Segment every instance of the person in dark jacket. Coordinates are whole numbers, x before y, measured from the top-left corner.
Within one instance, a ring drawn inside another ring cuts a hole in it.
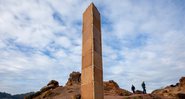
[[[134,94],[135,92],[135,87],[136,86],[132,85],[131,89],[133,92]]]
[[[146,94],[146,88],[144,80],[141,85],[143,89],[143,94]]]

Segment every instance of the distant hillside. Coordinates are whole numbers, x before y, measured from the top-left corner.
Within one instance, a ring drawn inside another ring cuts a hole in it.
[[[26,94],[20,94],[12,95],[8,93],[4,92],[0,92],[0,99],[24,99],[25,96],[32,94],[34,94],[34,92],[24,93]]]

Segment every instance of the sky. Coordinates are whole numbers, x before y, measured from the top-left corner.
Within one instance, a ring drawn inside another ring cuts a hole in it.
[[[146,90],[149,92],[156,89],[164,87],[168,85],[177,83],[182,76],[185,76],[185,4],[184,0],[17,0],[0,0],[0,91],[14,94],[18,94],[33,91],[37,91],[48,83],[52,79],[59,81],[60,85],[65,85],[69,76],[72,71],[81,71],[82,30],[82,14],[92,1],[95,4],[101,14],[102,35],[103,71],[104,81],[113,80],[117,82],[121,88],[129,90],[132,84],[139,90],[142,90],[141,85],[142,81],[145,81],[146,85]]]

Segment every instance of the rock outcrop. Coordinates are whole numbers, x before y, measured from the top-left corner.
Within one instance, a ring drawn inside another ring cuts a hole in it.
[[[158,89],[152,92],[152,94],[155,94],[163,96],[170,98],[181,99],[185,99],[185,77],[182,77],[179,81],[179,83],[174,84],[176,85],[171,85],[161,89]]]
[[[39,90],[42,92],[44,92],[51,89],[54,89],[59,86],[59,83],[57,81],[53,80],[52,80],[46,85],[48,86],[45,86]]]
[[[79,72],[72,72],[69,76],[68,80],[66,84],[66,86],[71,86],[75,84],[80,84],[81,82],[81,73]]]
[[[104,99],[185,99],[185,77],[182,77],[177,84],[168,86],[167,87],[163,89],[159,89],[154,91],[150,94],[142,94],[142,91],[136,91],[136,94],[134,94],[130,92],[119,87],[119,86],[114,80],[104,81]],[[37,92],[26,97],[24,98],[27,99],[80,99],[81,97],[80,87],[81,83],[81,73],[79,72],[72,72],[69,76],[69,78],[65,86],[59,86],[59,84],[57,81],[53,80],[52,80],[44,87],[40,89],[41,90]]]
[[[127,96],[131,95],[131,92],[128,91],[120,88],[118,84],[114,81],[112,80],[108,80],[110,81],[105,81],[104,84],[104,95],[118,96]]]
[[[69,78],[65,86],[59,86],[59,83],[57,81],[53,80],[52,80],[47,84],[48,85],[44,87],[40,89],[41,90],[33,94],[26,97],[24,98],[27,99],[80,99],[80,78],[81,74],[78,72],[72,72],[69,76]]]
[[[42,98],[46,97],[47,94],[52,90],[58,87],[59,87],[59,83],[55,80],[51,80],[47,85],[47,86],[42,87],[39,92],[38,90],[37,92],[25,97],[25,99],[32,99],[36,97],[38,97],[42,99]],[[62,86],[61,85],[61,87],[62,87]]]
[[[179,86],[181,91],[185,91],[185,77],[183,77],[178,81],[180,82]]]
[[[25,99],[51,99],[49,98],[56,99],[62,99],[60,98],[69,99],[80,99],[81,95],[80,94],[81,74],[80,72],[72,72],[69,76],[69,78],[65,86],[59,86],[58,82],[54,80],[52,80],[44,87],[39,90],[41,91],[36,92],[36,93],[26,97]],[[104,95],[115,96],[127,96],[131,95],[131,92],[128,91],[120,88],[118,84],[114,81],[112,80],[108,81],[105,81],[104,84]]]

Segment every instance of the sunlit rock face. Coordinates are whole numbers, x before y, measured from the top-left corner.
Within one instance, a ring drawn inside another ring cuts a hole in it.
[[[178,84],[177,82],[174,86],[173,84],[166,87],[162,89],[158,89],[152,92],[152,94],[156,94],[170,98],[183,99],[185,99],[185,77],[181,77],[181,79],[180,79]]]

